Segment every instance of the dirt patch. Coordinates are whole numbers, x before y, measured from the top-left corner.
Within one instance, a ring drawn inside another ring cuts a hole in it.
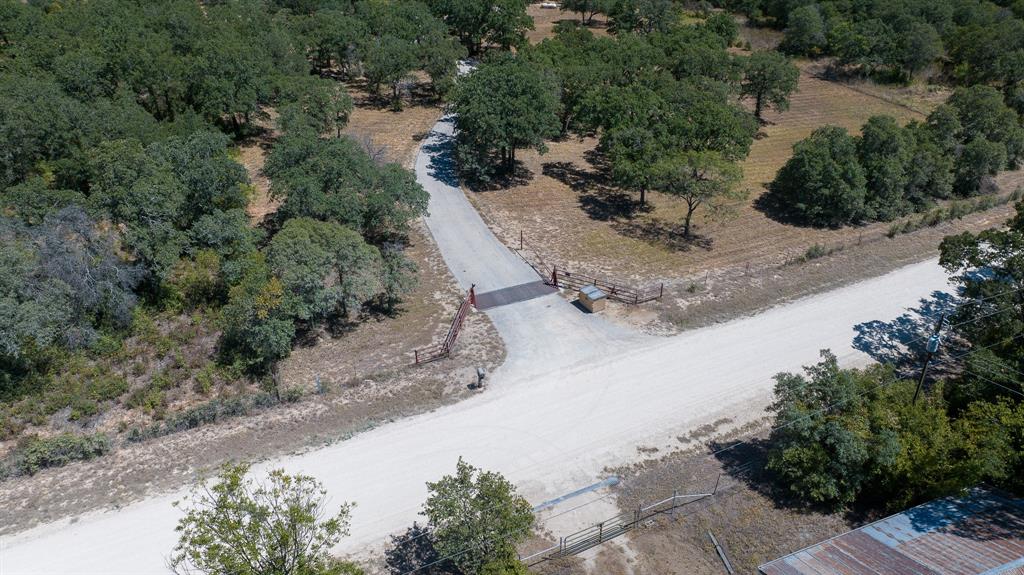
[[[579,13],[570,12],[555,8],[542,8],[540,3],[534,3],[527,6],[527,12],[534,22],[534,29],[526,32],[527,40],[532,44],[536,44],[547,38],[554,37],[554,26],[562,21],[581,22]],[[607,26],[607,18],[601,14],[597,14],[588,24],[589,29],[596,35],[608,35]]]
[[[355,106],[348,124],[343,132],[382,154],[385,161],[394,162],[411,169],[414,164],[420,141],[426,136],[443,112],[441,104],[429,91],[427,84],[421,78],[410,86],[400,111],[391,110],[389,103],[380,96],[371,92],[363,81],[353,81],[346,84]]]

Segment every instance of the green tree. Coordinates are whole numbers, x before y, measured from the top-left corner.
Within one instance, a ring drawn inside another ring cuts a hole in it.
[[[522,46],[525,42],[525,32],[534,28],[533,19],[526,13],[526,0],[430,0],[429,3],[435,14],[442,18],[466,48],[470,56],[479,56],[487,45],[492,44],[505,49]]]
[[[825,46],[827,41],[825,21],[820,8],[817,4],[808,4],[797,8],[790,12],[788,16],[784,39],[779,48],[789,53],[810,56],[818,55]]]
[[[1024,129],[1021,125],[1019,116],[1005,104],[1000,93],[995,88],[979,85],[955,90],[946,102],[956,110],[961,127],[961,137],[963,141],[982,139],[1002,144],[1006,150],[1006,167],[1011,168],[1015,167],[1024,153]]]
[[[542,152],[546,150],[545,140],[559,134],[558,110],[559,106],[554,83],[534,66],[521,57],[507,56],[485,63],[458,83],[453,95],[452,106],[456,116],[458,155],[462,168],[485,180],[493,171],[494,155],[506,172],[514,170],[516,149],[532,148]]]
[[[1024,379],[1019,375],[1024,368],[1024,347],[1016,337],[1024,328],[1024,204],[1017,204],[1015,215],[1002,227],[975,233],[968,232],[946,237],[940,245],[940,264],[953,275],[952,280],[961,287],[964,299],[951,320],[956,326],[957,335],[979,349],[966,364],[967,370],[949,390],[954,407],[961,409],[973,400],[990,400],[1013,393],[984,380],[995,381],[1009,390],[1024,391]]]
[[[795,144],[793,155],[779,171],[769,188],[774,200],[780,209],[811,225],[839,227],[844,224],[861,220],[865,215],[866,179],[864,171],[857,159],[855,140],[842,127],[826,126],[815,130],[810,137]]]
[[[280,278],[287,299],[290,303],[287,307],[302,321],[320,321],[340,311],[341,317],[347,318],[351,310],[358,310],[361,305],[381,293],[381,255],[375,247],[367,245],[357,232],[333,222],[323,222],[307,218],[294,218],[285,222],[283,227],[271,240],[267,249],[267,262],[275,277]]]
[[[595,15],[607,12],[611,4],[610,0],[560,0],[560,10],[574,12],[580,14],[580,20],[583,25],[587,25],[591,23]]]
[[[394,164],[378,165],[357,142],[348,137],[321,139],[307,131],[288,135],[280,139],[268,158],[265,171],[272,180],[271,191],[273,196],[285,198],[277,213],[282,220],[298,217],[305,217],[336,222],[358,231],[370,242],[378,244],[406,233],[410,222],[426,212],[429,196],[411,173]]]
[[[775,401],[769,409],[776,415],[776,426],[772,432],[768,469],[777,474],[791,494],[811,503],[840,508],[855,501],[864,487],[877,476],[877,471],[895,465],[899,450],[898,436],[884,429],[886,422],[872,407],[883,385],[895,381],[891,369],[877,366],[864,371],[839,369],[835,355],[823,350],[821,363],[805,368],[806,375],[784,373],[776,376]]]
[[[678,8],[672,0],[615,0],[608,10],[609,22],[609,28],[616,33],[637,32],[647,34],[654,32],[663,32],[669,29],[677,21],[679,14]]]
[[[657,173],[654,168],[665,153],[657,134],[648,128],[628,125],[610,130],[602,137],[600,146],[609,159],[611,179],[620,187],[639,192],[639,204],[646,205],[646,192],[655,185]]]
[[[954,164],[955,176],[954,189],[959,195],[966,196],[995,191],[995,185],[992,179],[1006,164],[1006,147],[1000,143],[982,139],[974,139],[964,145]]]
[[[288,102],[279,108],[280,116],[278,123],[284,132],[305,127],[314,130],[317,134],[332,133],[338,138],[347,124],[353,109],[353,102],[351,97],[342,85],[332,80],[311,76],[288,82],[281,96]]]
[[[419,65],[419,61],[415,44],[404,39],[388,35],[380,38],[371,38],[363,46],[364,73],[371,86],[378,87],[383,84],[388,86],[391,91],[391,104],[393,110],[401,110],[401,94],[402,85],[409,80],[411,72]]]
[[[755,116],[759,121],[763,121],[762,112],[767,105],[779,111],[788,109],[790,95],[796,90],[799,76],[799,69],[783,55],[774,51],[756,51],[745,62],[743,80],[741,84],[741,96],[755,100]]]
[[[180,537],[169,562],[176,573],[260,575],[327,575],[360,572],[349,566],[339,565],[330,555],[330,549],[348,534],[349,516],[353,504],[343,502],[336,513],[329,511],[326,492],[318,481],[306,475],[288,475],[281,469],[271,471],[265,482],[258,483],[246,476],[250,468],[244,464],[223,466],[215,483],[201,483],[185,502],[188,506],[176,529]]]
[[[857,153],[859,162],[866,176],[866,208],[871,217],[884,221],[889,221],[908,212],[910,206],[904,195],[908,182],[908,172],[913,151],[913,142],[909,140],[908,134],[901,128],[891,116],[872,116],[863,127],[861,136],[857,140]]]
[[[907,77],[910,78],[937,60],[943,53],[943,43],[936,29],[930,23],[919,21],[914,21],[899,35],[895,48],[895,58]]]
[[[242,366],[253,371],[265,371],[290,354],[292,344],[296,331],[292,313],[287,306],[285,290],[281,280],[271,274],[262,253],[257,252],[250,257],[238,283],[230,288],[227,303],[222,309],[222,352],[226,359],[237,361]]]
[[[746,199],[747,191],[736,187],[742,179],[742,172],[739,166],[722,157],[719,152],[686,152],[662,160],[653,166],[654,176],[654,187],[664,193],[680,198],[686,203],[687,209],[684,218],[684,237],[691,237],[691,224],[693,215],[700,207],[706,207],[714,212],[723,210],[730,202],[734,203]]]
[[[441,555],[449,557],[464,573],[485,573],[506,572],[515,552],[515,546],[523,541],[530,533],[534,524],[534,516],[530,505],[516,493],[515,487],[498,473],[479,470],[459,458],[455,475],[443,477],[440,481],[427,484],[429,493],[422,512],[428,519],[436,541],[436,546]]]
[[[910,159],[906,166],[906,185],[904,196],[916,207],[925,206],[930,198],[942,199],[949,198],[953,188],[953,157],[943,149],[941,142],[936,139],[932,130],[927,124],[912,122],[904,128],[911,146]]]

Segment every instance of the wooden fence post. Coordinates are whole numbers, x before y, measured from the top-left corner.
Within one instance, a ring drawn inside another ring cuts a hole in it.
[[[477,303],[476,301],[475,288],[475,284],[471,284],[471,286],[469,292],[469,296],[470,304],[476,307]]]

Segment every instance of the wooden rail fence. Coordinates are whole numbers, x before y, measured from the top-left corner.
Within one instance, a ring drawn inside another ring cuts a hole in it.
[[[457,340],[470,307],[476,305],[475,286],[471,286],[461,303],[453,318],[448,331],[441,343],[414,350],[415,365],[424,364],[445,358],[449,356]]]
[[[610,281],[592,276],[576,273],[556,267],[552,267],[552,273],[546,281],[555,287],[571,289],[579,289],[584,286],[593,285],[605,292],[610,299],[629,304],[638,304],[659,299],[663,296],[664,284],[643,288],[637,288],[614,283]]]

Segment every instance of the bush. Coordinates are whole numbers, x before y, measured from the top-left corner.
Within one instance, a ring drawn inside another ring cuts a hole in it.
[[[161,423],[142,428],[133,428],[128,431],[127,440],[131,442],[138,442],[200,427],[230,417],[250,414],[253,410],[271,407],[280,403],[293,403],[301,398],[301,389],[290,388],[283,393],[280,402],[274,394],[261,392],[253,395],[214,399],[181,412],[170,415]]]
[[[59,467],[75,461],[88,460],[108,453],[111,449],[111,442],[105,434],[78,435],[69,433],[65,433],[48,438],[31,437],[23,441],[12,455],[14,472],[21,475],[31,475],[44,468]]]

